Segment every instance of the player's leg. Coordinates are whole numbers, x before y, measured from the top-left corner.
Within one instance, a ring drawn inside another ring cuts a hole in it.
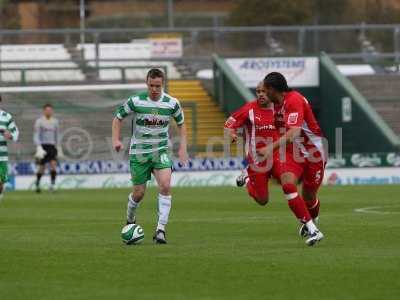
[[[243,186],[247,183],[248,183],[249,177],[248,173],[247,168],[243,168],[239,176],[236,179],[236,184],[238,187],[242,187]]]
[[[298,177],[292,172],[286,172],[281,175],[280,179],[282,187],[286,200],[288,200],[288,206],[299,221],[304,224],[311,220],[311,217],[306,207],[304,200],[298,192],[297,185]]]
[[[146,188],[146,184],[141,184],[137,185],[133,185],[132,192],[128,195],[127,212],[127,224],[134,224],[136,221],[136,211],[138,207],[144,196]]]
[[[308,210],[314,222],[314,223],[318,225],[319,221],[320,202],[317,195],[318,191],[323,179],[324,169],[325,165],[322,161],[321,163],[310,163],[306,164],[303,179],[302,194],[306,204]],[[305,237],[309,235],[308,230],[305,226],[302,226],[299,232],[300,236]]]
[[[57,174],[57,159],[56,161],[55,159],[50,161],[50,171],[51,183],[50,190],[53,191],[55,190],[55,186]]]
[[[305,169],[304,173],[303,180],[302,194],[305,201],[310,214],[313,219],[317,219],[319,215],[320,202],[317,196],[318,191],[323,179],[324,173],[324,166],[325,166],[324,162],[316,162],[314,163],[307,163]]]
[[[45,170],[45,164],[44,160],[39,160],[41,161],[38,161],[37,167],[36,180],[35,184],[36,188],[36,192],[39,193],[41,192],[40,186],[40,182]]]
[[[273,171],[275,176],[279,176],[279,178],[285,198],[287,199],[289,207],[298,220],[303,224],[307,222],[311,219],[303,199],[298,193],[297,184],[303,173],[303,164],[296,162],[292,154],[287,151],[284,157],[283,157],[278,161],[274,163],[274,167]]]
[[[170,191],[171,173],[172,173],[170,168],[166,168],[162,169],[154,169],[153,172],[159,189],[158,200],[158,221],[157,230],[161,230],[165,231],[165,226],[167,225],[170,211],[171,207],[171,189]]]
[[[298,192],[296,184],[298,180],[294,173],[288,172],[282,174],[281,179],[282,188],[286,198],[288,200],[288,204],[290,208],[299,221],[307,227],[309,235],[309,237],[306,241],[306,245],[312,246],[319,241],[323,239],[323,235],[318,229],[314,223],[307,209],[305,202]]]
[[[53,154],[54,155],[51,150],[52,150],[50,145],[42,145],[42,146],[45,151],[45,155],[42,159],[37,161],[38,167],[36,175],[36,192],[39,193],[41,192],[40,186],[40,182],[43,175],[44,175],[45,169],[46,164],[50,162],[53,158]]]
[[[166,244],[166,225],[168,224],[169,216],[171,208],[171,202],[172,198],[170,188],[171,176],[171,172],[172,174],[171,168],[165,168],[163,169],[154,169],[153,173],[157,182],[159,190],[158,199],[158,219],[156,231],[153,240],[157,243],[162,244]]]
[[[147,181],[151,179],[151,162],[148,158],[144,157],[139,157],[135,155],[130,155],[130,164],[131,180],[133,185],[132,192],[128,195],[127,212],[127,224],[135,223],[136,219],[136,211],[145,194],[146,186]]]
[[[4,196],[5,185],[8,180],[8,163],[5,161],[1,162],[0,163],[0,199],[1,201]]]
[[[171,208],[171,202],[172,198],[171,193],[171,186],[172,162],[167,152],[162,152],[153,158],[153,173],[159,188],[158,201],[158,218],[157,227],[155,233],[153,237],[154,242],[161,244],[166,244],[166,225],[168,224],[169,216]]]
[[[265,206],[269,202],[268,183],[269,173],[263,172],[259,172],[253,169],[251,165],[247,168],[248,178],[246,186],[248,193],[259,205]]]
[[[318,190],[306,185],[303,182],[302,193],[303,199],[304,199],[308,210],[311,216],[314,220],[318,218],[319,217],[320,203],[320,202],[317,196],[317,192]]]

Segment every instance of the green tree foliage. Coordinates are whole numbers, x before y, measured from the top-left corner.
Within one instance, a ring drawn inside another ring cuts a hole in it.
[[[0,0],[0,28],[11,29],[18,29],[19,27],[19,18],[16,7],[16,3],[11,3],[14,1],[8,0]]]
[[[229,21],[229,25],[240,26],[286,25],[336,24],[373,23],[400,23],[400,9],[396,9],[390,1],[384,0],[372,0],[368,1],[348,0],[237,0],[237,6],[231,14]]]
[[[229,21],[230,25],[239,26],[252,26],[275,25],[291,25],[312,23],[312,1],[308,0],[299,0],[295,1],[291,0],[238,0],[236,8],[232,13]]]
[[[313,24],[319,24],[323,25],[332,24],[349,23],[344,19],[345,13],[350,7],[351,1],[347,0],[309,0],[312,2],[313,10]]]
[[[360,16],[363,21],[367,23],[380,23],[384,24],[399,23],[400,21],[400,9],[396,8],[391,5],[388,5],[388,2],[384,0],[373,0],[368,3],[365,8],[364,13]]]

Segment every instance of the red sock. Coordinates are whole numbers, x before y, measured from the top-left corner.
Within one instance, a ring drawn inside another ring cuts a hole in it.
[[[267,185],[264,178],[264,180],[252,180],[250,179],[247,183],[246,188],[247,186],[248,193],[258,204],[262,205],[266,205],[268,201],[268,192]]]
[[[298,194],[296,185],[292,184],[283,184],[282,188],[288,201],[288,204],[290,208],[300,222],[305,223],[312,219],[311,218],[309,211],[307,209],[305,202],[302,197]]]
[[[256,190],[254,186],[250,180],[249,180],[246,185],[248,193],[252,198],[256,198],[257,196]]]
[[[313,219],[317,218],[319,216],[320,202],[318,199],[316,199],[312,201],[305,201],[307,208],[310,214]]]

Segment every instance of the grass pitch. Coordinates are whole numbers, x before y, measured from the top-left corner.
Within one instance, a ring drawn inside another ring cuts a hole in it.
[[[244,189],[230,188],[182,188],[173,190],[173,207],[167,234],[169,245],[153,245],[151,239],[156,221],[156,190],[150,188],[138,212],[138,222],[145,230],[145,242],[138,246],[125,246],[120,239],[120,233],[124,220],[127,190],[88,190],[62,191],[37,195],[30,192],[10,192],[0,205],[0,299],[243,299],[398,299],[400,294],[400,186],[385,186],[361,187],[323,187],[320,196],[322,206],[321,229],[327,238],[315,248],[307,247],[297,235],[297,225],[277,186],[271,189],[271,202],[265,207],[260,207],[247,197]]]

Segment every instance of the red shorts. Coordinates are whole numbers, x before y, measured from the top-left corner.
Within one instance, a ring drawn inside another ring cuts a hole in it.
[[[280,170],[281,165],[279,162],[278,155],[274,155],[274,158],[272,162],[273,163],[265,161],[260,163],[249,163],[247,170],[248,175],[249,179],[248,186],[247,184],[249,194],[254,198],[263,199],[267,197],[269,192],[268,187],[269,178],[273,177],[279,180],[281,173],[281,168]]]
[[[319,188],[322,183],[323,179],[326,162],[322,159],[315,161],[311,161],[306,158],[302,158],[300,161],[296,161],[293,156],[292,152],[286,152],[286,156],[284,160],[280,162],[280,167],[279,167],[281,174],[288,172],[293,173],[299,180],[301,179],[303,183],[303,188],[307,190],[316,192]]]

